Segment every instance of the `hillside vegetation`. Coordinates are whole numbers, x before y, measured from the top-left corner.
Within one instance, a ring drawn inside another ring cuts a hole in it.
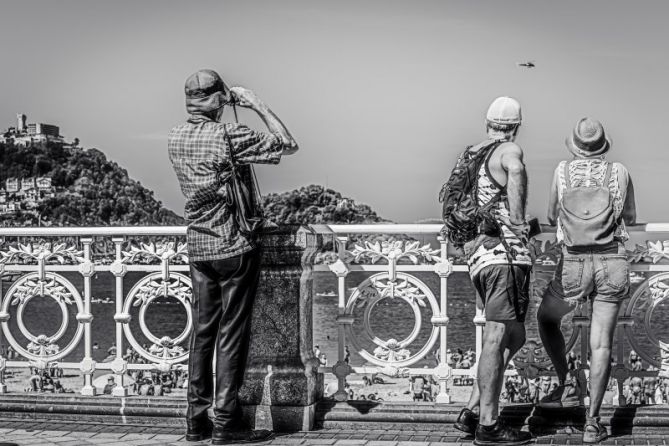
[[[339,192],[316,185],[308,185],[288,192],[267,194],[263,199],[263,204],[266,214],[271,221],[278,224],[291,224],[346,223],[352,224],[373,223],[387,221],[377,215],[368,205],[355,203],[354,200],[344,197]]]
[[[181,216],[166,208],[154,197],[154,193],[129,177],[128,172],[116,163],[107,159],[104,153],[96,149],[85,149],[67,146],[57,143],[36,144],[28,148],[0,142],[0,181],[4,185],[7,178],[50,177],[57,192],[54,197],[43,200],[35,211],[21,211],[0,216],[0,224],[10,225],[37,224],[38,216],[41,223],[56,226],[182,225],[186,223]],[[380,217],[368,206],[342,196],[339,192],[316,185],[310,185],[299,189],[281,193],[271,193],[262,198],[267,218],[277,224],[344,223],[371,223],[387,221]]]
[[[184,223],[183,218],[163,207],[161,202],[154,198],[153,192],[142,186],[140,182],[130,178],[127,171],[114,162],[108,160],[102,152],[96,149],[71,148],[60,144],[51,142],[44,144],[37,144],[30,147],[20,147],[10,143],[0,143],[0,182],[12,177],[23,178],[34,176],[47,176],[52,178],[52,184],[57,190],[56,197],[44,199],[35,211],[43,222],[58,226],[140,225],[179,225]],[[7,223],[23,223],[31,214],[24,212],[2,216]]]

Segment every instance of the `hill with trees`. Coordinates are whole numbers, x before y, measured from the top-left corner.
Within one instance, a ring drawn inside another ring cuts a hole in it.
[[[343,196],[338,192],[319,185],[309,185],[298,189],[281,193],[272,193],[263,197],[263,205],[267,218],[276,224],[305,224],[332,223],[349,224],[375,223],[387,221],[379,216],[367,205],[357,203],[353,200]]]
[[[104,153],[96,149],[86,149],[55,142],[37,143],[26,147],[0,141],[0,183],[4,185],[8,178],[50,177],[55,191],[55,196],[41,200],[35,209],[0,214],[0,225],[16,226],[25,224],[63,226],[177,225],[186,224],[181,216],[166,208],[154,197],[154,193],[129,177],[128,172],[115,162],[108,160]],[[281,193],[272,193],[263,197],[263,205],[268,219],[277,224],[346,223],[373,223],[387,221],[380,217],[367,205],[359,204],[335,191],[318,185],[311,185]]]
[[[96,149],[84,149],[55,142],[39,143],[26,147],[0,142],[0,180],[3,184],[9,178],[50,177],[56,192],[53,197],[42,200],[34,210],[1,215],[0,224],[11,225],[23,224],[32,219],[36,225],[37,219],[44,224],[59,226],[151,225],[179,225],[184,223],[183,218],[162,206],[151,191],[129,177],[128,172],[116,163],[107,159],[104,153]]]

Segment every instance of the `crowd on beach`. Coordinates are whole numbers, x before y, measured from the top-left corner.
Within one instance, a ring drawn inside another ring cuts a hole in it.
[[[60,377],[62,377],[62,369],[58,368],[53,368],[41,372],[36,368],[31,368],[31,375],[28,381],[28,385],[23,391],[28,392],[63,393],[74,393],[74,390],[65,387],[61,384]]]
[[[173,368],[169,373],[149,372],[134,370],[129,374],[133,379],[132,391],[138,395],[143,396],[162,396],[166,394],[172,393],[174,389],[184,389],[187,387],[188,379],[187,371],[177,368]]]
[[[409,379],[408,389],[402,392],[380,392],[370,386],[389,384],[380,373],[362,375],[362,385],[352,385],[346,380],[345,389],[349,400],[360,400],[381,401],[385,399],[399,397],[401,393],[410,397],[415,401],[434,402],[439,391],[438,382],[432,374],[412,375]],[[532,379],[518,375],[505,377],[505,383],[500,396],[500,402],[538,404],[540,400],[558,387],[557,378],[545,375]],[[623,382],[623,401],[628,405],[669,404],[669,378],[632,376]],[[447,349],[447,363],[451,369],[470,369],[476,367],[476,353],[471,349]],[[632,372],[657,371],[653,366],[644,367],[641,358],[634,350],[629,353],[627,368]],[[605,399],[606,404],[620,405],[620,392],[616,378],[610,378]],[[567,362],[570,371],[577,371],[582,365],[590,367],[590,358],[586,358],[586,364],[582,364],[582,357],[572,351],[567,354]],[[475,382],[472,376],[454,375],[448,383],[453,386],[472,386]],[[435,350],[432,355],[436,367],[440,360],[439,350]],[[317,358],[324,356],[317,344],[313,349]],[[348,345],[345,349],[345,362],[350,363],[350,353]],[[513,371],[516,367],[512,360],[507,368]],[[335,388],[327,388],[326,394],[334,393]],[[589,371],[585,367],[584,372],[587,381]],[[616,362],[612,362],[612,367],[616,366]],[[584,399],[588,401],[587,393]],[[325,366],[325,361],[320,363]]]
[[[160,396],[171,393],[176,389],[186,389],[188,381],[188,371],[178,365],[168,372],[163,372],[139,370],[130,370],[126,372],[129,378],[126,385],[134,394],[145,396]],[[27,385],[22,389],[26,392],[57,393],[74,393],[74,389],[66,388],[61,382],[65,371],[55,363],[51,363],[48,368],[41,370],[35,367],[30,367],[30,374]],[[127,348],[126,352],[121,358],[130,364],[145,364],[149,361],[132,348]],[[0,344],[0,356],[10,360],[17,360],[21,359],[20,355],[10,346],[5,347]],[[117,385],[115,376],[110,375],[103,389],[102,394],[112,394],[113,390]],[[117,350],[115,342],[106,351],[107,357],[101,362],[108,362],[116,358]],[[12,370],[7,370],[3,372],[7,378],[16,373]],[[93,343],[92,350],[99,350],[99,343]]]
[[[160,396],[171,393],[175,389],[182,389],[187,387],[188,377],[188,373],[180,367],[174,367],[168,372],[163,372],[139,370],[128,370],[126,374],[130,376],[132,384],[132,392],[141,396]],[[143,364],[148,363],[148,360],[142,356],[134,349],[129,347],[121,358],[131,364]],[[104,393],[111,394],[114,386],[110,385],[115,383],[110,375],[109,382],[105,388]],[[112,342],[112,346],[107,350],[108,358],[117,356],[116,347]],[[143,348],[148,347],[144,344]]]
[[[186,388],[188,380],[187,371],[177,367],[168,373],[134,370],[127,371],[132,383],[131,389],[134,394],[145,396],[160,396],[171,393],[175,389]],[[505,384],[500,397],[500,402],[519,403],[537,403],[558,386],[557,381],[549,376],[543,376],[532,379],[516,376],[510,376],[505,379]],[[632,376],[623,382],[623,395],[627,405],[669,404],[669,378]],[[65,388],[61,383],[64,369],[54,366],[46,370],[32,369],[25,392],[66,393],[74,393],[73,389]],[[403,391],[415,401],[434,401],[439,391],[438,383],[430,373],[410,376],[408,390]],[[383,401],[383,396],[391,397],[400,395],[380,395],[377,390],[373,390],[368,387],[378,384],[386,384],[386,380],[379,374],[371,374],[362,376],[362,388],[352,387],[347,381],[345,388],[350,400],[360,400]],[[472,349],[447,349],[447,364],[453,369],[469,369],[476,366],[476,354]],[[636,352],[631,351],[628,358],[628,367],[632,372],[656,370],[651,366],[644,368],[641,358]],[[606,399],[609,404],[617,405],[619,401],[619,390],[616,379],[611,378],[607,387],[608,395]],[[137,364],[148,362],[132,348],[128,348],[122,359]],[[470,386],[474,384],[474,377],[457,375],[452,378],[451,386]],[[570,370],[578,370],[582,364],[581,356],[570,351],[567,360]],[[325,354],[320,351],[320,347],[316,345],[313,351],[323,367],[327,365]],[[116,384],[114,377],[110,376],[102,394],[111,394]],[[17,354],[10,346],[1,353],[9,360],[17,359]],[[116,348],[114,344],[106,351],[109,357],[116,356]],[[345,349],[345,362],[350,363],[350,351],[347,345]],[[439,361],[439,353],[437,349],[432,355],[437,365]],[[508,368],[516,368],[512,362]],[[589,357],[585,364],[589,365]]]
[[[187,371],[178,367],[166,373],[137,370],[127,371],[132,383],[131,389],[134,394],[145,396],[160,396],[171,393],[175,389],[187,388]],[[557,381],[549,376],[544,376],[530,379],[519,376],[510,376],[505,379],[505,383],[499,401],[513,403],[531,403],[535,404],[557,387]],[[632,376],[623,382],[623,395],[627,405],[665,404],[669,403],[669,378]],[[61,383],[63,369],[55,365],[46,370],[32,369],[25,392],[74,393],[73,389],[65,388]],[[409,394],[414,401],[434,401],[439,391],[438,383],[431,374],[413,375],[409,380],[409,388],[403,394]],[[377,391],[365,390],[370,386],[387,383],[378,373],[362,376],[362,389],[354,388],[347,381],[345,388],[350,400],[361,400],[384,401],[383,395]],[[473,349],[447,349],[447,364],[453,369],[469,369],[476,366],[476,355]],[[657,370],[652,366],[644,367],[641,359],[635,351],[631,351],[628,358],[628,367],[632,372]],[[619,400],[619,391],[616,379],[611,378],[607,387],[609,394],[608,403],[617,405]],[[135,349],[128,348],[122,358],[130,363],[139,364],[148,362]],[[474,384],[474,377],[457,375],[452,377],[451,386],[470,386]],[[566,356],[570,370],[578,370],[582,364],[581,356],[571,352]],[[326,356],[317,344],[313,350],[321,365],[327,366]],[[10,346],[1,351],[8,360],[18,359],[17,353]],[[116,384],[112,376],[103,390],[103,394],[111,394]],[[108,357],[116,357],[116,347],[113,343],[107,351]],[[345,349],[345,362],[349,364],[351,355],[348,345]],[[432,355],[437,365],[440,359],[437,349]],[[509,369],[516,368],[511,361]],[[585,364],[589,365],[589,357]],[[396,395],[388,394],[388,398]]]

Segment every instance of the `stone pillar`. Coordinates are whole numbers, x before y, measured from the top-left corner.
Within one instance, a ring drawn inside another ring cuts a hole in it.
[[[321,245],[321,237],[304,227],[294,226],[285,226],[262,234],[263,264],[260,283],[253,313],[251,343],[245,381],[240,393],[245,415],[251,425],[259,429],[269,429],[277,431],[309,430],[313,428],[315,415],[315,404],[323,397],[323,375],[318,372],[318,362],[313,353],[313,261]]]

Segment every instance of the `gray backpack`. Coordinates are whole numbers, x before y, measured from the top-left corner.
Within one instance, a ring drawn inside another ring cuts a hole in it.
[[[599,246],[613,243],[617,224],[613,206],[613,198],[609,187],[612,168],[612,163],[608,162],[605,177],[601,186],[591,187],[572,187],[569,175],[569,162],[565,162],[565,181],[566,185],[559,208],[559,216],[563,232],[564,244],[569,247]]]

